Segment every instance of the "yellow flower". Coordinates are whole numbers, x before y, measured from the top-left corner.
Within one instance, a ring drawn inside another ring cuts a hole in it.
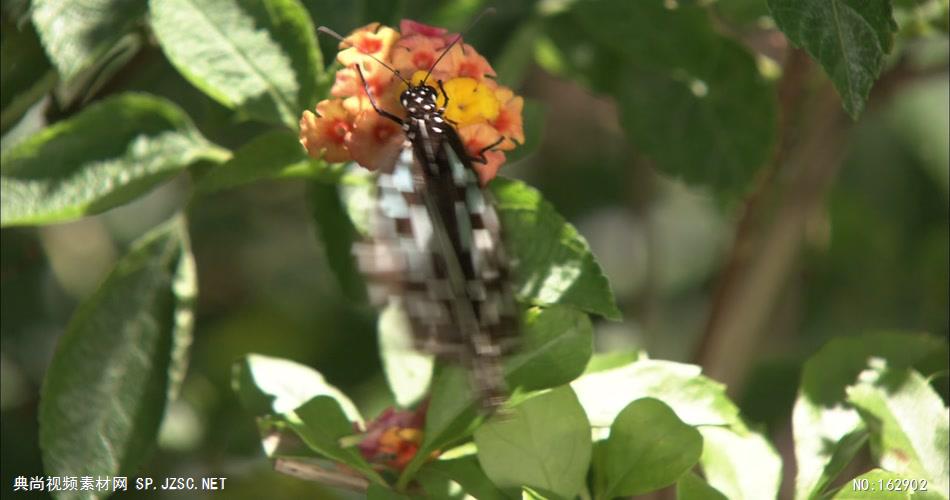
[[[445,114],[446,118],[460,126],[488,122],[496,119],[500,111],[500,104],[493,91],[476,80],[468,77],[458,77],[444,83],[444,89],[449,98]]]

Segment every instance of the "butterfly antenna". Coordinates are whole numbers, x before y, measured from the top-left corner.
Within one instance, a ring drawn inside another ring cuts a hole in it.
[[[456,36],[453,40],[443,51],[440,55],[433,63],[428,70],[425,77],[422,81],[423,85],[427,80],[437,65],[454,45],[462,39],[463,35],[468,33],[471,28],[483,17],[487,14],[494,14],[496,11],[492,6],[482,11],[476,18],[471,21],[465,29]]]
[[[328,35],[347,45],[352,48],[356,48],[356,46],[328,27],[322,26],[316,28],[318,32]],[[408,86],[411,86],[410,82],[405,79],[399,72],[387,64],[371,54],[360,51],[363,54],[369,57],[390,71],[404,83]]]

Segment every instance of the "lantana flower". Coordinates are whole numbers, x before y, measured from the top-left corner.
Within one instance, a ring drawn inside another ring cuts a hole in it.
[[[397,410],[391,407],[386,409],[374,420],[368,423],[359,445],[359,449],[363,457],[371,463],[382,465],[391,469],[402,470],[415,457],[422,443],[425,414],[427,405],[423,404],[415,411]]]
[[[440,80],[449,99],[444,116],[456,128],[470,157],[477,159],[473,164],[483,185],[491,180],[506,160],[505,153],[524,142],[522,115],[523,98],[494,80],[495,73],[490,64],[471,46],[460,41],[451,45],[458,35],[443,29],[404,19],[400,24],[400,32],[375,22],[354,30],[341,44],[337,59],[343,67],[336,74],[329,98],[318,103],[315,112],[305,110],[300,121],[300,142],[310,155],[331,162],[355,161],[367,169],[374,170],[391,165],[406,138],[398,125],[375,113],[366,94],[366,87],[381,108],[397,116],[405,116],[398,97],[407,88],[402,78],[417,83],[424,80],[440,92],[438,103],[442,106],[446,101],[438,85]],[[366,82],[365,88],[357,70],[358,65]],[[398,77],[377,60],[399,72]]]

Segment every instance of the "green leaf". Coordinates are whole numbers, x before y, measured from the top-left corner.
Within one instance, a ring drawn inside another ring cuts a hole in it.
[[[21,119],[28,109],[53,87],[57,79],[56,74],[46,57],[32,24],[28,23],[24,26],[5,26],[0,48],[0,104],[2,108],[0,115],[0,133],[4,133]]]
[[[902,492],[894,490],[905,482],[907,478],[896,473],[878,469],[873,469],[853,479],[840,488],[832,498],[836,500],[876,500],[880,499],[891,500],[917,499],[926,496],[920,493],[916,494],[904,488]]]
[[[611,427],[610,436],[606,445],[606,459],[605,464],[607,481],[605,490],[597,495],[598,499],[641,494],[670,485],[697,463],[703,450],[703,438],[697,430],[681,421],[669,406],[654,398],[643,398],[630,403],[619,414]]]
[[[414,349],[411,328],[404,310],[391,302],[380,315],[378,323],[380,351],[387,380],[398,404],[403,407],[407,407],[417,402],[427,393],[432,377],[435,357],[421,353]]]
[[[657,398],[670,406],[683,421],[691,425],[742,425],[738,417],[738,409],[725,394],[724,386],[701,375],[701,368],[693,365],[653,360],[644,358],[624,366],[603,371],[585,374],[572,384],[594,427],[604,429],[608,428],[623,408],[633,401],[646,397]]]
[[[632,350],[624,351],[614,351],[593,354],[585,370],[584,375],[621,367],[645,358],[643,352],[638,350]]]
[[[936,492],[950,492],[950,413],[939,396],[924,377],[912,370],[890,370],[882,359],[872,359],[871,368],[859,374],[858,383],[847,388],[848,400],[857,407],[871,432],[872,449],[878,457],[879,464],[888,470],[900,473],[908,477],[928,479]]]
[[[289,360],[257,354],[248,354],[232,366],[232,387],[245,407],[255,415],[276,414],[286,413],[299,407],[317,396],[329,396],[338,402],[348,421],[362,423],[362,418],[357,408],[347,396],[334,386],[328,383],[320,373],[305,365]]]
[[[162,0],[150,2],[151,25],[167,57],[183,76],[199,89],[225,106],[236,109],[254,118],[274,123],[281,123],[295,130],[301,112],[315,105],[317,80],[322,70],[322,58],[316,44],[314,28],[306,11],[297,0],[220,0],[213,2],[190,0]]]
[[[354,434],[353,422],[346,415],[335,397],[318,395],[286,415],[290,426],[308,446],[322,455],[347,465],[377,484],[386,485],[386,481],[367,463],[358,450],[341,446],[340,439]]]
[[[523,391],[539,390],[568,383],[582,373],[590,356],[592,339],[592,328],[587,315],[564,306],[542,309],[534,308],[524,314],[523,346],[520,352],[505,362],[505,374],[509,389]],[[408,480],[428,454],[468,435],[474,428],[478,421],[473,394],[467,372],[457,367],[444,367],[433,382],[426,422],[425,436],[421,450],[414,461],[405,469],[403,482]]]
[[[632,143],[655,161],[660,170],[693,184],[709,186],[721,195],[732,196],[746,191],[756,173],[770,158],[776,123],[776,104],[771,85],[760,75],[753,56],[739,44],[716,33],[705,8],[697,4],[678,4],[673,8],[661,0],[628,1],[622,0],[603,0],[594,2],[577,2],[567,15],[554,17],[548,31],[563,56],[558,59],[570,75],[617,99],[621,112],[621,122]]]
[[[371,484],[367,490],[367,500],[403,500],[415,498],[412,496],[400,493],[382,485],[375,484]]]
[[[583,488],[591,454],[591,444],[589,424],[583,410],[570,387],[562,387],[526,400],[503,415],[498,415],[488,420],[475,431],[474,437],[478,450],[478,460],[487,475],[495,485],[501,488],[527,486],[546,495],[553,495],[558,498],[573,498]]]
[[[34,0],[32,4],[32,19],[48,56],[57,69],[62,79],[68,81],[90,66],[124,35],[132,31],[144,16],[146,7],[144,2],[117,0],[93,0],[81,2],[66,0]]]
[[[744,430],[735,430],[719,427],[701,427],[700,431],[704,441],[701,463],[708,483],[731,500],[777,498],[782,476],[782,461],[778,454],[768,441],[760,434]]]
[[[3,152],[0,169],[0,220],[2,226],[61,222],[107,210],[134,199],[169,178],[188,165],[200,160],[219,160],[230,154],[204,139],[181,109],[163,99],[143,94],[124,94],[92,105],[76,116],[53,125]]]
[[[844,109],[856,119],[863,109],[871,88],[885,62],[885,54],[890,52],[897,26],[892,16],[890,2],[886,0],[768,0],[768,4],[777,25],[793,43],[803,48],[823,67],[841,96]]]
[[[927,374],[944,368],[948,345],[940,339],[925,335],[883,333],[856,337],[834,339],[806,362],[803,369],[801,384],[792,415],[795,444],[795,453],[798,471],[796,479],[795,499],[811,498],[820,494],[832,479],[830,472],[840,467],[841,453],[850,443],[841,441],[845,436],[862,428],[863,424],[856,411],[846,406],[845,388],[854,383],[858,375],[866,368],[868,359],[872,357],[884,358],[893,370],[914,366],[922,368],[921,363],[937,360],[934,367],[922,371]],[[831,460],[838,453],[838,458]]]
[[[681,476],[677,482],[676,489],[677,494],[676,499],[679,500],[727,500],[727,497],[711,486],[704,480],[691,471]]]
[[[522,345],[517,354],[505,362],[506,379],[511,389],[536,390],[554,387],[569,383],[583,373],[592,353],[593,329],[587,314],[566,306],[556,306],[548,308],[533,308],[527,311],[524,316],[522,334]]]
[[[57,348],[45,377],[39,409],[40,443],[46,474],[60,476],[131,476],[151,451],[168,401],[174,397],[184,373],[187,348],[190,344],[196,288],[194,263],[188,247],[185,220],[177,217],[138,241],[129,253],[120,260],[98,290],[79,306]],[[107,495],[63,492],[58,498],[101,498]]]
[[[497,178],[489,186],[497,198],[499,214],[505,233],[507,246],[517,263],[515,271],[516,289],[522,301],[536,305],[565,304],[612,319],[619,319],[620,315],[607,279],[583,237],[534,189],[519,181]]]
[[[305,153],[299,142],[297,134],[286,130],[276,130],[259,135],[236,151],[228,161],[210,169],[199,178],[195,185],[195,189],[200,195],[237,187],[266,179],[308,177],[313,177],[323,170],[328,170],[322,162],[310,159]]]
[[[448,460],[436,460],[425,465],[419,472],[417,479],[423,487],[430,498],[451,499],[462,499],[469,495],[480,500],[503,500],[508,497],[492,483],[481,468],[475,455],[470,455],[464,457]]]

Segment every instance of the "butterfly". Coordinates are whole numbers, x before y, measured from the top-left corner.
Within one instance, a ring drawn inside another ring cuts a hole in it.
[[[517,344],[520,314],[513,294],[511,261],[505,251],[500,220],[491,193],[481,187],[473,163],[486,161],[484,154],[503,141],[503,137],[470,156],[453,124],[446,118],[445,111],[451,99],[440,80],[434,86],[428,82],[433,70],[454,45],[462,39],[459,33],[441,53],[418,83],[407,81],[398,72],[376,59],[407,86],[399,98],[405,118],[380,107],[359,66],[355,66],[374,112],[400,126],[406,139],[392,162],[379,170],[376,185],[376,205],[370,238],[354,245],[353,254],[366,280],[371,301],[379,306],[396,300],[408,317],[415,349],[467,367],[475,395],[483,410],[492,411],[504,402],[507,394],[501,361]],[[344,42],[343,38],[325,27],[319,29]]]

